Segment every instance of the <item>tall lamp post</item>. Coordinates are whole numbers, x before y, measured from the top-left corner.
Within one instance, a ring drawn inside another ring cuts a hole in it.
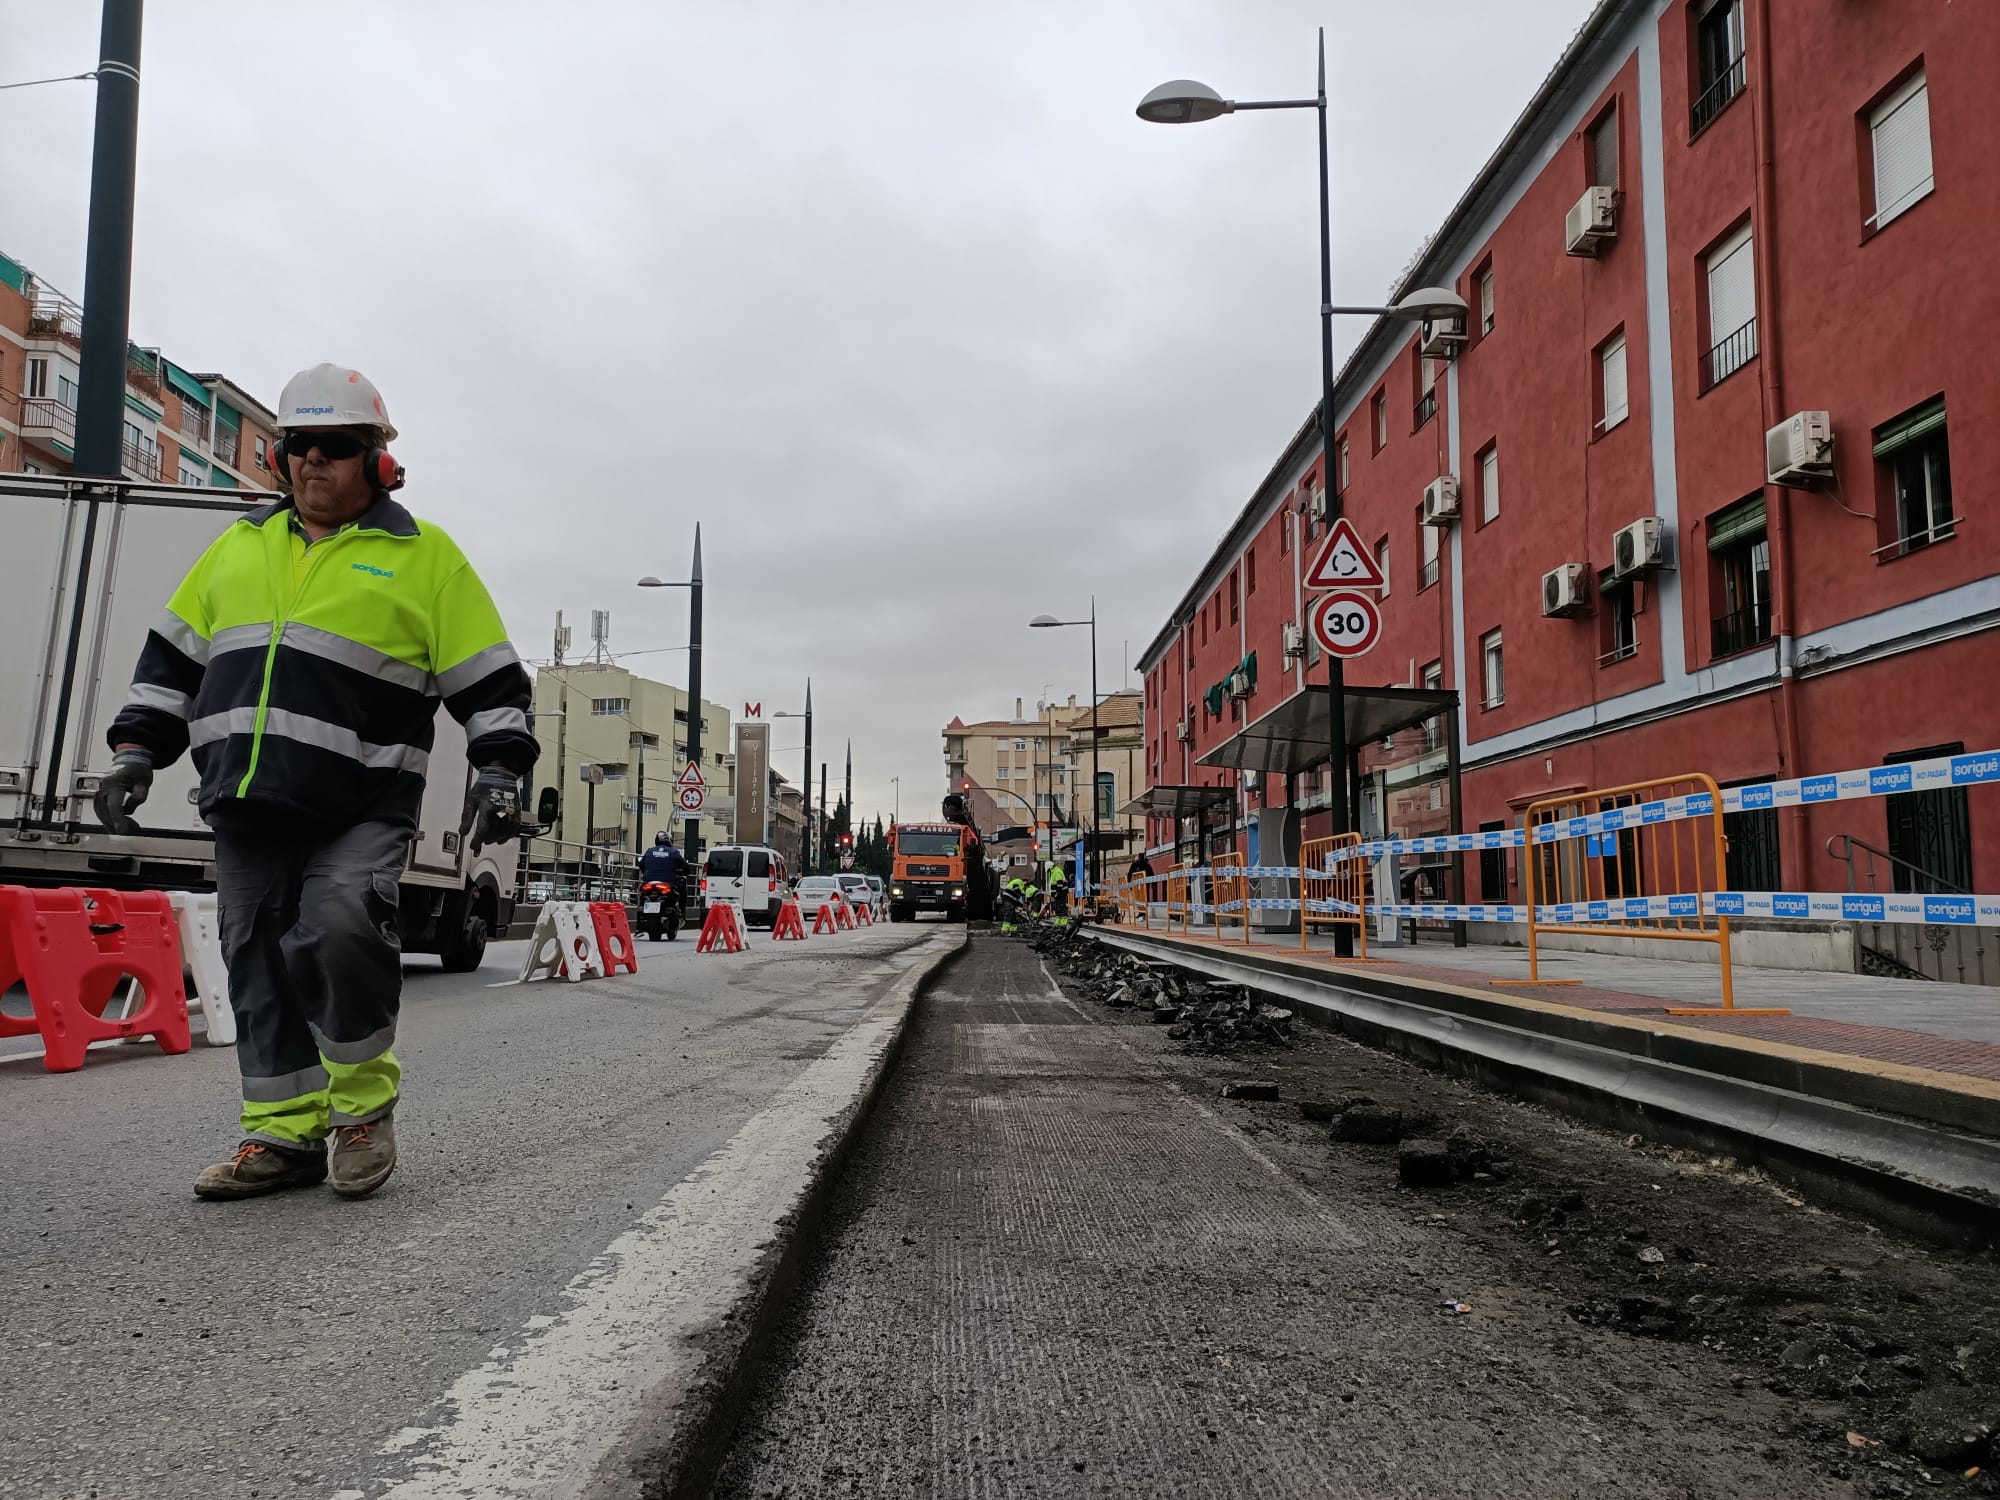
[[[892,820],[896,823],[900,823],[900,776],[890,777],[894,791]]]
[[[698,767],[701,755],[701,699],[703,576],[700,529],[698,523],[695,529],[690,580],[665,581],[650,575],[639,580],[637,586],[644,588],[686,587],[690,592],[688,696],[689,701],[687,751],[689,763]],[[686,821],[684,854],[690,862],[698,861],[700,850],[700,813],[691,813]]]
[[[1252,110],[1314,109],[1318,112],[1321,300],[1321,401],[1322,479],[1330,521],[1340,515],[1340,490],[1335,481],[1336,430],[1332,320],[1335,313],[1417,320],[1457,317],[1463,329],[1467,303],[1448,289],[1428,287],[1407,294],[1393,307],[1336,307],[1332,300],[1329,174],[1324,29],[1319,29],[1317,89],[1314,98],[1258,101],[1228,101],[1207,85],[1189,79],[1174,80],[1156,87],[1141,100],[1136,111],[1142,121],[1164,124],[1202,123],[1226,114]],[[1351,809],[1345,717],[1344,667],[1342,659],[1328,652],[1329,752],[1329,801],[1335,835],[1350,831],[1357,820],[1358,809]],[[1336,928],[1336,951],[1351,952],[1351,932],[1344,926]]]
[[[812,779],[813,713],[811,683],[809,677],[806,686],[805,707],[802,713],[787,711],[776,711],[770,716],[774,719],[803,718],[805,734],[803,775],[803,826],[801,836],[800,874],[811,874],[814,845],[812,821],[813,816]]]
[[[1037,616],[1029,622],[1031,628],[1058,628],[1087,626],[1090,632],[1091,683],[1092,781],[1090,790],[1092,806],[1090,879],[1093,893],[1102,885],[1101,863],[1099,774],[1100,758],[1098,727],[1098,691],[1094,596],[1090,599],[1090,612],[1087,619],[1066,621],[1047,614]]]

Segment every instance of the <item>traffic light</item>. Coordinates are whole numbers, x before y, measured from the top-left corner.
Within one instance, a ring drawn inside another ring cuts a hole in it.
[[[840,846],[843,852],[851,851],[854,841],[851,833],[844,833],[840,835]]]

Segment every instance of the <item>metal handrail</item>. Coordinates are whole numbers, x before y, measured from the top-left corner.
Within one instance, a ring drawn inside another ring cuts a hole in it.
[[[1747,82],[1747,54],[1739,54],[1694,102],[1690,111],[1691,136],[1698,134],[1717,117],[1723,108],[1743,91]]]
[[[1853,850],[1857,848],[1870,856],[1881,859],[1890,865],[1908,871],[1933,887],[1929,893],[1968,895],[1972,892],[1923,867],[1870,844],[1852,835],[1843,833],[1832,836],[1826,841],[1826,850],[1830,857],[1840,860],[1848,867],[1848,891],[1855,892]],[[1869,873],[1871,891],[1875,890],[1872,861]],[[1836,843],[1844,847],[1836,852]]]
[[[1750,362],[1757,354],[1757,323],[1755,316],[1719,340],[1700,357],[1701,391],[1706,391]]]

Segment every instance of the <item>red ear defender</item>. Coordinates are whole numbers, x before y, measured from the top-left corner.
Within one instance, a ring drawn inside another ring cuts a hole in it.
[[[392,491],[401,488],[405,481],[405,473],[403,468],[386,449],[377,447],[369,449],[363,459],[364,471],[373,485],[384,491]]]

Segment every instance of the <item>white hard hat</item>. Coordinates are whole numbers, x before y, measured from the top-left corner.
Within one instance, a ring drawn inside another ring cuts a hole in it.
[[[283,388],[277,413],[279,427],[286,430],[331,427],[363,426],[380,429],[384,442],[393,441],[398,435],[377,387],[360,371],[324,362],[293,376]]]

